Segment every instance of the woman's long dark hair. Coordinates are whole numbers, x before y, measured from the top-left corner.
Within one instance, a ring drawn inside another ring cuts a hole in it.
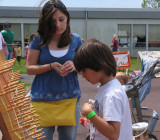
[[[49,0],[43,7],[40,16],[38,26],[37,34],[41,35],[42,39],[43,39],[40,44],[41,45],[48,45],[52,38],[54,33],[56,32],[56,26],[53,21],[52,17],[54,13],[58,10],[59,10],[64,14],[66,15],[67,19],[67,26],[65,31],[62,35],[60,39],[58,44],[58,48],[62,48],[66,46],[71,42],[71,38],[70,23],[70,17],[69,13],[66,8],[64,4],[59,0]],[[43,0],[41,4],[45,1]]]

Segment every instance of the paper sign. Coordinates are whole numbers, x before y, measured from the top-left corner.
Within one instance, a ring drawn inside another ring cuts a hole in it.
[[[117,69],[122,69],[131,68],[131,66],[130,55],[128,51],[123,51],[125,52],[113,52],[113,54],[117,63]]]

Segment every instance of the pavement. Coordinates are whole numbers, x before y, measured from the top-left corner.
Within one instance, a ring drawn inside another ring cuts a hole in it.
[[[149,94],[141,104],[141,106],[146,107],[147,107],[154,110],[160,115],[160,78],[153,78],[151,84],[151,90]],[[88,82],[83,78],[79,75],[79,79],[80,87],[82,91],[81,104],[81,106],[90,99],[95,99],[95,98],[97,91],[97,85],[93,85]],[[89,131],[89,130],[80,125],[78,131],[77,140],[85,140]],[[21,76],[21,80],[27,83],[32,83],[34,76],[23,74]],[[159,119],[154,130],[153,134],[160,140],[160,121]],[[57,135],[57,131],[54,136],[54,140],[58,140]]]

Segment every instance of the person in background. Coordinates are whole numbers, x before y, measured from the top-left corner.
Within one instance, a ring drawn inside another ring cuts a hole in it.
[[[0,32],[0,49],[3,49],[3,42],[4,40],[2,34]]]
[[[126,85],[128,82],[129,76],[124,72],[117,72],[115,78],[117,78],[117,79],[122,85]]]
[[[124,90],[126,91],[134,86],[131,85],[127,85],[129,79],[129,75],[124,72],[117,72],[115,77],[121,84]]]
[[[25,47],[25,63],[27,63],[27,58],[28,54],[29,44],[30,41],[28,39],[27,45]]]
[[[3,49],[4,56],[7,57],[9,53],[8,50],[6,43],[3,38],[2,34],[0,32],[0,49]]]
[[[81,39],[83,43],[85,42],[83,38]]]
[[[15,48],[16,52],[16,57],[18,64],[19,67],[21,64],[21,56],[22,52],[21,47],[21,43],[20,42],[16,42],[16,50]]]
[[[112,52],[117,52],[119,49],[118,40],[116,40],[116,35],[114,33],[113,35],[112,39],[113,38],[111,46],[112,50]]]
[[[14,44],[13,49],[12,56],[12,60],[14,58],[16,58],[16,46]],[[15,43],[16,43],[16,42],[15,41]]]
[[[30,42],[32,41],[35,35],[35,33],[33,33],[28,40],[27,44],[25,48],[25,62],[27,65],[27,60],[29,47]]]
[[[12,30],[11,32],[11,24],[7,22],[4,24],[5,31],[4,29],[1,33],[3,37],[5,42],[6,42],[9,54],[6,56],[5,55],[6,59],[6,60],[10,60],[12,57],[13,48],[12,45],[14,38],[14,34]]]
[[[61,101],[65,99],[71,99],[78,98],[75,109],[75,114],[73,115],[70,114],[70,118],[72,115],[76,120],[76,126],[57,126],[59,140],[76,140],[76,137],[80,118],[80,114],[79,109],[80,103],[81,91],[79,85],[77,73],[74,66],[73,61],[74,56],[78,48],[82,45],[82,41],[80,37],[77,33],[71,33],[70,26],[70,16],[68,11],[64,4],[59,0],[50,0],[45,3],[42,9],[40,16],[38,25],[38,29],[34,36],[32,41],[30,42],[27,60],[26,68],[28,75],[36,75],[33,81],[30,94],[31,94],[31,102],[39,104],[38,110],[42,114],[45,112],[48,116],[54,111],[53,109],[47,113],[49,106],[45,109],[41,110],[40,104],[45,102],[50,101],[50,105],[56,101]],[[45,127],[41,125],[41,127],[45,133],[46,140],[52,140],[55,129],[54,125],[49,126],[45,126]],[[50,125],[56,116],[51,116],[54,118],[50,121]],[[46,119],[45,121],[48,121],[47,116]],[[62,112],[59,114],[63,114],[63,110]],[[40,119],[40,124],[42,122]]]
[[[132,124],[130,111],[128,98],[126,94],[119,81],[115,78],[116,72],[116,62],[112,52],[107,45],[99,41],[94,39],[89,40],[85,41],[75,54],[74,60],[74,64],[77,71],[88,81],[92,84],[100,83],[100,84],[94,105],[86,103],[82,106],[82,115],[90,120],[91,124],[90,131],[90,140],[133,140],[132,129]]]

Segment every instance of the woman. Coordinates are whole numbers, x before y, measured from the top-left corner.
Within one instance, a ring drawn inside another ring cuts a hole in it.
[[[52,104],[56,101],[60,101],[66,99],[78,98],[76,105],[76,126],[58,126],[57,131],[58,129],[58,134],[59,140],[76,140],[76,136],[79,122],[80,115],[79,111],[79,107],[81,92],[79,86],[77,74],[74,67],[73,60],[76,50],[81,46],[82,42],[80,37],[78,34],[70,32],[70,17],[68,12],[64,4],[59,0],[50,0],[43,6],[39,20],[37,33],[35,35],[33,39],[30,43],[28,55],[26,68],[29,75],[36,75],[33,81],[31,89],[31,99],[32,103],[37,103],[37,110],[39,110],[42,115],[43,111],[47,111],[48,108],[41,110],[40,103],[48,102]],[[45,127],[41,125],[45,133],[46,139],[49,140],[53,140],[53,134],[55,130],[55,126],[45,126]],[[44,121],[48,121],[46,116],[44,117],[40,116],[40,118],[47,120]],[[55,120],[53,115],[53,120],[50,120],[49,124],[50,123]],[[54,112],[54,109],[50,110]],[[48,115],[53,112],[49,112]],[[40,125],[41,123],[41,119],[40,120]]]
[[[116,36],[117,35],[113,34],[113,38],[111,46],[112,48],[112,52],[117,52],[119,49],[118,40],[116,40]]]
[[[28,54],[29,44],[30,41],[28,39],[27,45],[25,47],[25,62],[26,64]]]

